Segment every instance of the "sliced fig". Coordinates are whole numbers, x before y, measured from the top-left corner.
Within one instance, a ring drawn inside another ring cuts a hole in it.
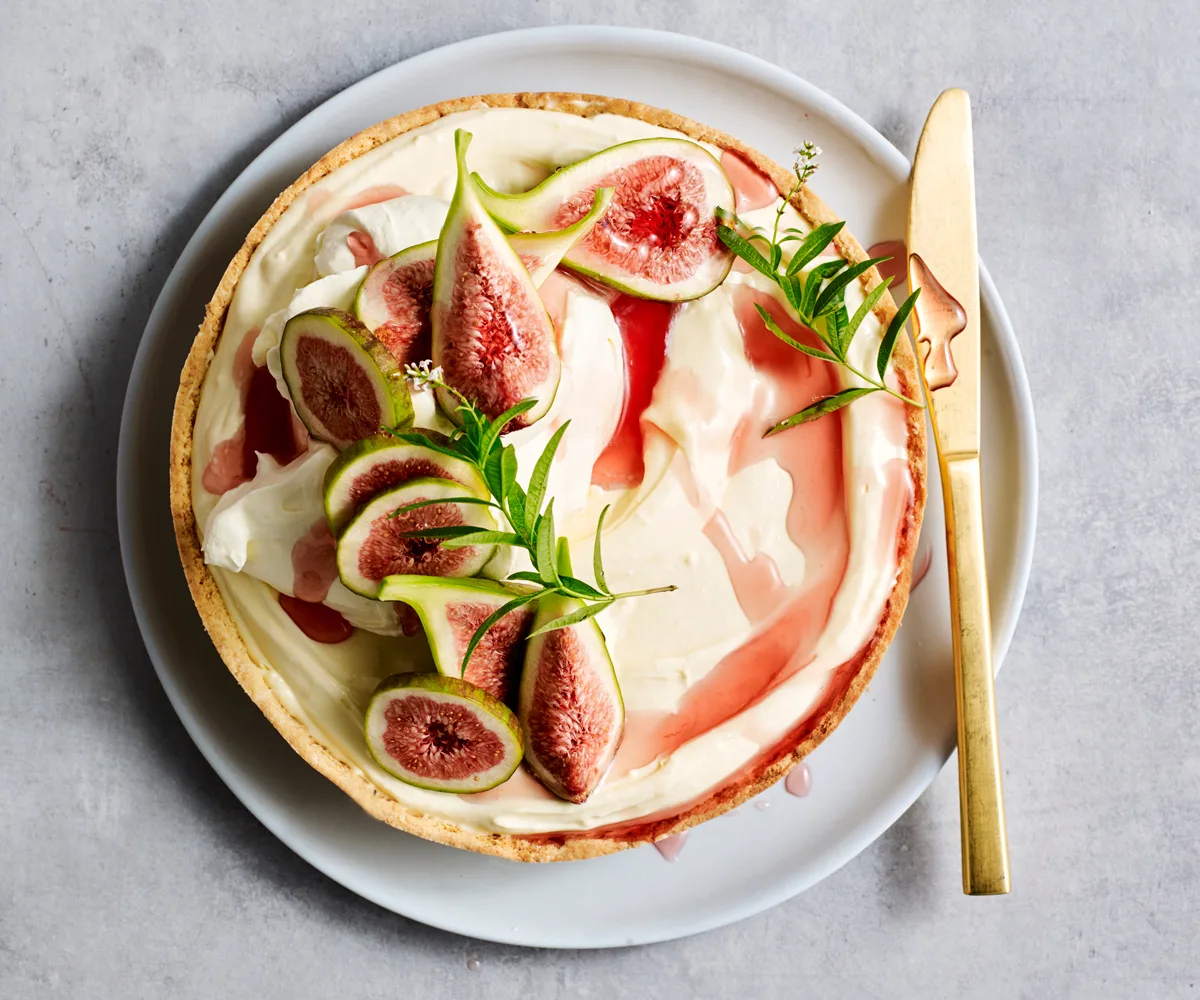
[[[460,129],[455,132],[458,183],[438,244],[432,312],[432,350],[434,364],[442,369],[444,382],[473,401],[485,415],[495,418],[522,399],[535,398],[539,404],[509,424],[510,430],[533,423],[549,410],[559,383],[561,363],[552,323],[524,264],[479,201],[478,191],[465,166],[465,154],[472,135]],[[445,413],[458,420],[458,400],[441,388],[438,399]]]
[[[613,761],[624,731],[624,704],[604,636],[593,617],[578,623],[534,636],[528,641],[519,697],[519,709],[528,763],[535,776],[555,795],[580,804],[592,794]],[[579,610],[583,605],[558,593],[540,598],[533,624],[533,632],[555,619]]]
[[[612,202],[614,191],[608,188],[601,188],[596,190],[590,210],[575,222],[563,229],[547,232],[519,232],[508,235],[508,242],[527,268],[534,286],[540,288],[569,251],[589,236]]]
[[[349,446],[329,466],[324,479],[324,506],[330,528],[336,537],[363,505],[373,497],[405,482],[420,478],[448,480],[462,484],[460,495],[465,492],[486,499],[489,495],[482,476],[470,463],[419,445],[404,443],[384,433],[362,439]]]
[[[482,579],[453,580],[435,577],[398,575],[386,578],[379,591],[380,600],[402,602],[415,610],[421,621],[438,671],[448,676],[461,677],[507,704],[515,704],[524,657],[524,641],[535,616],[531,604],[511,611],[493,625],[473,651],[464,672],[461,662],[472,636],[487,617],[525,591],[514,587]]]
[[[488,212],[510,229],[540,232],[569,226],[588,212],[597,189],[611,187],[615,192],[612,204],[587,237],[565,255],[562,264],[635,296],[675,302],[700,297],[718,286],[728,274],[734,257],[717,237],[717,209],[734,212],[734,189],[719,162],[698,143],[666,137],[636,140],[616,145],[560,170],[524,194],[505,194],[492,190],[476,176],[481,202]]]
[[[408,248],[373,265],[367,273],[357,293],[354,306],[357,317],[387,349],[401,366],[431,358],[430,308],[432,303],[437,240]]]
[[[523,744],[519,724],[510,709],[490,694],[459,678],[427,673],[408,673],[389,676],[378,686],[369,703],[365,719],[365,737],[372,756],[389,774],[411,785],[443,792],[472,793],[491,789],[508,779],[522,760]]]
[[[279,346],[283,377],[297,413],[313,437],[343,448],[386,427],[408,426],[414,417],[412,405],[401,367],[387,350],[352,314],[333,308],[315,308],[292,317],[285,326]]]
[[[444,547],[438,539],[404,537],[405,533],[424,529],[466,525],[494,531],[496,524],[487,506],[448,502],[466,492],[461,484],[449,480],[425,478],[413,480],[377,495],[363,506],[340,534],[337,547],[337,564],[340,577],[347,588],[363,596],[377,598],[383,578],[398,574],[465,577],[476,574],[493,554],[494,545],[471,545],[453,549]],[[448,500],[396,514],[397,509],[419,502],[443,499]]]

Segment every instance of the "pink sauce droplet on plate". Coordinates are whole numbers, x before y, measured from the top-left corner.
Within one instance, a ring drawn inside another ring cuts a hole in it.
[[[354,628],[339,612],[321,603],[312,603],[282,593],[278,595],[279,604],[300,630],[312,641],[328,644],[336,644],[346,640],[353,634]]]
[[[899,240],[889,240],[874,244],[866,251],[869,258],[888,257],[892,259],[876,266],[882,277],[892,279],[891,288],[895,288],[907,280],[907,251],[906,244]]]
[[[470,957],[466,962],[466,966],[469,971],[478,972],[481,966],[480,960],[474,957]]]
[[[734,188],[736,210],[740,212],[762,208],[772,205],[780,196],[780,192],[771,179],[738,155],[728,150],[722,153],[720,162]]]
[[[645,474],[644,451],[644,434],[641,423],[642,414],[649,405],[664,365],[668,332],[677,307],[673,304],[642,299],[620,294],[609,304],[621,332],[625,355],[626,391],[622,414],[612,438],[593,466],[591,483],[605,489],[633,488],[640,485]]]
[[[675,862],[679,857],[685,845],[688,835],[687,831],[669,836],[655,842],[654,846],[667,862]]]
[[[787,776],[784,781],[785,790],[793,796],[804,797],[808,795],[811,790],[812,783],[811,772],[806,761],[800,761]]]
[[[755,809],[761,812],[766,811],[770,808],[771,804],[769,800],[761,799],[761,798],[755,802]]]

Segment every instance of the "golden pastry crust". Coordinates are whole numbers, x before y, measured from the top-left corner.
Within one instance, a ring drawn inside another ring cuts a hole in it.
[[[452,113],[486,107],[548,109],[580,115],[618,114],[667,128],[736,153],[771,178],[782,191],[790,189],[793,173],[733,137],[671,112],[630,101],[573,93],[511,93],[463,98],[432,105],[396,116],[358,133],[330,151],[273,201],[230,263],[206,309],[205,316],[182,371],[173,417],[170,459],[170,503],[183,567],[200,616],[222,659],[254,702],[299,755],[375,817],[401,830],[451,846],[531,862],[574,860],[611,853],[678,833],[721,814],[776,783],[832,732],[865,689],[897,629],[908,598],[913,558],[926,497],[926,444],[924,412],[907,407],[908,455],[914,495],[897,540],[899,573],[873,638],[859,654],[835,673],[821,706],[783,740],[723,786],[667,816],[645,818],[621,827],[550,835],[522,836],[469,830],[442,819],[418,813],[381,792],[360,770],[331,753],[280,701],[267,682],[266,667],[255,662],[203,558],[192,502],[192,438],[201,392],[239,278],[269,230],[300,193],[347,162],[404,133]],[[910,395],[920,391],[915,358],[906,337],[897,341],[894,359],[902,390]],[[838,218],[807,186],[792,201],[798,212],[813,226]],[[833,243],[841,255],[854,263],[867,258],[863,248],[844,228]],[[885,293],[874,310],[885,326],[896,312],[892,299]],[[881,280],[873,268],[862,277],[868,290]]]

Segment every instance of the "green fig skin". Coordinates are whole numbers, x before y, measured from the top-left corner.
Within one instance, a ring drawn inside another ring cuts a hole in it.
[[[523,745],[519,722],[509,708],[484,691],[460,679],[437,674],[403,673],[385,677],[373,694],[364,717],[364,736],[371,755],[383,770],[405,783],[432,791],[467,794],[485,791],[503,783],[513,774],[523,758]],[[425,774],[406,765],[389,751],[388,731],[392,722],[387,717],[389,708],[407,701],[414,702],[413,723],[429,722],[410,736],[391,742],[412,751],[409,755],[430,766]],[[471,773],[437,774],[444,759],[462,751],[463,736],[472,737],[486,755],[485,766]],[[443,739],[450,745],[443,749],[436,744]]]
[[[538,232],[560,227],[564,205],[575,204],[581,213],[591,190],[599,186],[614,186],[616,195],[603,220],[563,258],[562,265],[633,296],[673,302],[699,298],[720,285],[731,269],[734,255],[715,237],[718,212],[734,213],[735,199],[732,183],[715,157],[700,145],[684,138],[655,137],[617,144],[558,170],[536,187],[524,193],[501,193],[474,176],[482,204],[490,214],[509,230]],[[646,241],[655,221],[662,226],[668,245]],[[673,188],[663,172],[676,171],[683,182]]]
[[[389,435],[381,434],[362,439],[343,450],[330,466],[325,475],[323,491],[324,508],[332,533],[337,537],[365,503],[380,493],[413,479],[424,478],[446,479],[462,484],[463,492],[486,500],[490,495],[482,476],[472,464],[419,445],[405,443]],[[373,477],[378,485],[369,484]],[[371,491],[366,495],[361,495],[367,488]]]
[[[479,572],[494,552],[494,544],[477,544],[451,550],[445,548],[435,539],[406,540],[396,536],[400,532],[424,528],[439,523],[460,524],[489,531],[496,529],[496,521],[486,506],[474,504],[454,504],[454,498],[468,495],[461,484],[449,480],[426,478],[409,481],[375,496],[356,513],[337,538],[336,562],[340,578],[347,588],[364,597],[377,600],[382,579],[404,567],[417,574],[469,577]],[[410,514],[395,518],[389,516],[404,506],[422,500],[445,500],[445,506],[454,509],[452,517],[440,512],[441,504],[416,509]]]
[[[525,637],[531,626],[534,614],[531,604],[511,611],[492,626],[476,647],[464,672],[462,660],[470,640],[485,618],[515,598],[532,590],[528,586],[500,583],[484,579],[445,578],[413,575],[394,575],[384,579],[378,594],[379,600],[403,602],[415,610],[421,621],[437,670],[446,676],[463,677],[506,703],[515,703],[524,656]]]
[[[314,308],[290,318],[285,326],[280,343],[280,359],[284,377],[295,411],[314,438],[342,448],[385,427],[406,428],[412,425],[413,407],[402,369],[384,346],[351,314],[335,308]],[[340,376],[343,382],[330,381]],[[319,398],[323,390],[327,398]]]

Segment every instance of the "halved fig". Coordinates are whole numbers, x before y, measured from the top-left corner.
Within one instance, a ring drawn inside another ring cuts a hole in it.
[[[524,641],[535,615],[531,604],[511,611],[493,625],[473,651],[464,672],[462,660],[472,636],[486,618],[526,590],[483,579],[454,580],[427,576],[398,575],[385,578],[379,592],[379,600],[402,602],[415,610],[421,621],[438,671],[444,675],[463,678],[507,704],[515,703],[525,653]]]
[[[510,709],[488,693],[459,678],[427,673],[391,674],[375,690],[365,716],[365,737],[372,756],[389,774],[409,784],[436,791],[470,793],[491,789],[508,779],[522,760],[523,745],[519,724]]]
[[[405,482],[421,478],[448,480],[462,484],[460,495],[464,492],[486,499],[489,495],[482,476],[470,463],[419,445],[405,443],[385,434],[377,434],[354,443],[345,449],[327,469],[323,487],[325,512],[333,535],[338,535],[363,505],[373,497]]]
[[[452,502],[452,498],[465,496],[462,484],[444,479],[415,479],[380,494],[365,504],[344,529],[337,541],[337,563],[339,576],[347,588],[363,596],[377,599],[380,586],[385,577],[398,574],[465,577],[476,574],[493,554],[494,545],[471,545],[453,549],[444,547],[438,538],[404,537],[405,533],[430,528],[467,525],[494,531],[496,523],[486,506]],[[396,513],[401,507],[422,501],[443,499],[447,501]]]
[[[533,423],[549,410],[559,383],[561,362],[552,323],[524,264],[479,201],[478,191],[465,166],[465,154],[472,135],[460,129],[455,132],[458,183],[438,244],[432,312],[432,351],[434,364],[442,369],[444,381],[478,406],[489,417],[495,418],[522,399],[535,398],[539,404],[509,424],[510,430]],[[445,413],[458,420],[458,401],[443,389],[438,390],[439,401]]]
[[[294,408],[312,436],[341,448],[379,431],[381,427],[408,426],[413,418],[413,408],[401,367],[387,350],[353,315],[335,308],[315,308],[292,317],[285,326],[279,347],[282,371]]]
[[[591,207],[587,213],[566,228],[547,232],[519,232],[508,235],[508,242],[526,266],[535,287],[540,288],[570,250],[589,236],[612,202],[614,191],[609,188],[601,188],[596,190]]]
[[[510,229],[540,232],[569,226],[588,212],[597,189],[611,187],[615,192],[611,206],[589,235],[563,257],[564,265],[635,296],[675,302],[700,297],[718,286],[728,274],[734,257],[717,237],[717,209],[734,212],[734,189],[719,162],[698,143],[666,137],[636,140],[612,146],[554,173],[538,186],[522,194],[503,194],[490,188],[475,176],[482,203],[489,213]]]
[[[525,742],[527,763],[535,775],[553,794],[572,802],[584,802],[597,787],[616,755],[624,730],[624,702],[604,637],[594,617],[576,624],[534,636],[528,641],[519,697],[519,713]],[[552,620],[581,609],[581,603],[558,593],[540,599],[532,628],[534,632]]]
[[[430,308],[432,303],[437,240],[407,248],[373,265],[360,286],[355,299],[354,308],[357,317],[387,349],[401,366],[431,358]]]

